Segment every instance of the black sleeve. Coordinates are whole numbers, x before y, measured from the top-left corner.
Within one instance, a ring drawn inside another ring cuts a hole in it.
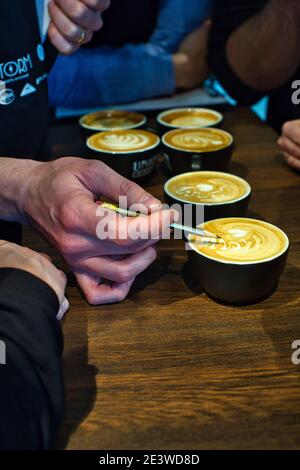
[[[239,0],[216,0],[214,10],[212,27],[209,48],[208,60],[213,73],[229,95],[242,105],[250,105],[255,103],[261,99],[265,94],[252,89],[247,85],[235,74],[228,61],[226,51],[227,42],[232,33],[240,26],[249,19],[257,14],[263,9],[268,0],[249,0],[245,1]]]
[[[62,419],[63,409],[63,386],[61,358],[63,347],[63,339],[59,323],[56,318],[59,307],[58,299],[54,291],[46,284],[32,275],[24,271],[4,268],[0,270],[0,372],[1,376],[0,389],[0,448],[8,450],[13,449],[47,449],[52,447]]]

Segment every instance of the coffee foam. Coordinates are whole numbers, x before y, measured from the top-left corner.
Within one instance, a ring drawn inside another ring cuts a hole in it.
[[[163,136],[163,143],[171,148],[188,152],[201,153],[218,151],[227,147],[233,142],[232,136],[228,133],[222,130],[205,128],[206,129],[189,129],[185,130],[181,129],[170,131]]]
[[[106,111],[102,111],[91,113],[82,117],[79,122],[82,127],[93,130],[108,130],[126,130],[136,128],[142,126],[146,122],[146,118],[142,114],[130,112],[114,110],[110,110]]]
[[[238,218],[227,218],[207,222],[201,225],[206,231],[214,235],[219,235],[221,238],[218,244],[203,244],[199,237],[190,238],[190,246],[197,252],[204,256],[224,263],[235,264],[254,264],[262,262],[269,261],[278,257],[287,251],[289,245],[289,241],[285,233],[275,226],[259,220]]]
[[[183,174],[172,178],[165,184],[165,191],[172,197],[179,201],[187,203],[212,205],[217,204],[225,204],[242,199],[250,194],[251,189],[248,183],[244,180],[231,174],[219,172],[202,171]]]
[[[98,152],[115,153],[131,153],[140,152],[145,150],[149,150],[158,146],[160,139],[154,134],[150,132],[141,130],[125,130],[123,131],[115,131],[98,133],[90,137],[87,141],[88,147]]]
[[[162,112],[158,117],[158,122],[168,127],[174,128],[197,128],[208,127],[220,123],[223,119],[221,114],[215,111],[203,108],[188,108],[184,109],[178,109]]]

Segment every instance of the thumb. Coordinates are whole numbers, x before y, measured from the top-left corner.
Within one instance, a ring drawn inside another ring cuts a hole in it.
[[[83,167],[80,177],[89,190],[93,192],[97,196],[103,196],[116,203],[121,203],[122,207],[126,206],[128,208],[133,205],[140,205],[145,207],[146,213],[153,212],[161,209],[162,203],[135,183],[123,177],[102,162],[93,160]],[[118,200],[122,197],[121,201]]]

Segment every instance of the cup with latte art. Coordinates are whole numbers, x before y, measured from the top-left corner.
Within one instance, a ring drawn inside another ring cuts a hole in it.
[[[218,243],[206,243],[194,236],[189,236],[189,257],[194,273],[205,291],[210,297],[227,304],[239,305],[255,303],[270,296],[276,289],[287,260],[289,247],[289,240],[287,236],[282,230],[275,226],[259,220],[244,218],[223,218],[204,223],[200,226],[213,236],[219,236]]]
[[[155,133],[139,129],[121,130],[97,133],[89,137],[87,141],[87,146],[90,150],[93,156],[98,158],[119,173],[129,179],[140,181],[152,174],[155,168],[156,157],[158,153],[158,148],[160,143],[160,139]]]
[[[228,166],[233,152],[234,142],[232,135],[225,131],[220,129],[204,128],[206,129],[178,129],[167,132],[162,138],[164,149],[169,161],[174,174],[180,174],[188,171],[211,170],[227,171]]]
[[[141,128],[146,125],[147,119],[143,114],[131,112],[120,110],[104,110],[87,114],[83,116],[79,119],[79,124],[82,130],[85,137],[92,135],[97,132],[106,131],[127,130]]]
[[[164,133],[172,129],[195,129],[220,126],[223,120],[223,115],[220,113],[214,110],[206,108],[181,108],[177,109],[173,109],[167,110],[161,113],[157,117],[157,122],[161,132]]]
[[[251,187],[244,179],[228,173],[209,171],[202,171],[200,172],[190,172],[176,176],[170,179],[165,183],[164,190],[165,198],[169,205],[178,204],[184,209],[187,205],[192,205],[192,221],[185,220],[185,225],[197,225],[203,221],[197,220],[197,211],[203,216],[205,221],[223,217],[243,217],[246,213],[251,197]],[[201,213],[199,207],[203,209]]]

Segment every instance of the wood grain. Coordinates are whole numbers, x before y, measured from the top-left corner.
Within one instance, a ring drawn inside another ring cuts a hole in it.
[[[276,145],[276,134],[247,110],[232,109],[225,112],[225,128],[232,132],[237,142],[231,172],[247,179],[254,189],[249,215],[264,219],[281,227],[291,238],[291,249],[288,264],[276,293],[263,303],[251,307],[229,308],[215,303],[200,292],[186,266],[186,254],[182,241],[162,242],[159,247],[159,258],[149,270],[138,278],[127,300],[120,304],[98,307],[89,307],[71,279],[68,287],[71,309],[64,324],[65,348],[66,415],[57,448],[77,449],[300,449],[300,366],[294,366],[291,361],[291,343],[300,337],[300,225],[299,221],[300,175],[285,167]],[[79,128],[73,122],[51,128],[49,143],[53,156],[81,155]],[[54,252],[32,229],[26,229],[25,243],[36,249],[48,251],[61,267],[63,265]],[[154,179],[146,186],[155,196],[162,197],[163,176],[158,172]]]

